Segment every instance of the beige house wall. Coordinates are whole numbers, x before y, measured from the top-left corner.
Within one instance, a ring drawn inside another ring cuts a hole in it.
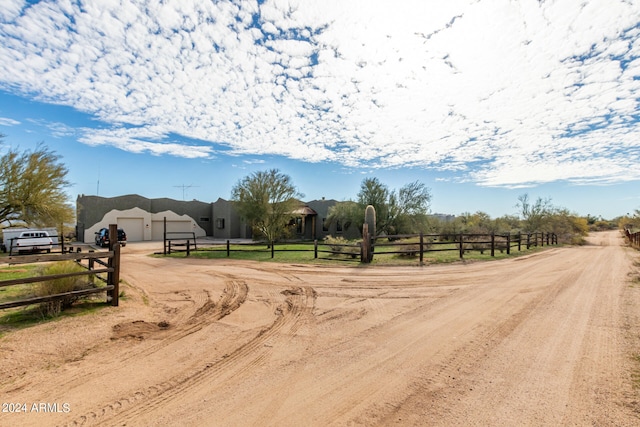
[[[164,224],[164,218],[167,218],[168,227],[168,231],[185,231],[194,232],[197,238],[206,236],[206,231],[198,225],[196,221],[187,215],[179,215],[171,211],[165,211],[157,213],[151,213],[139,208],[133,208],[126,210],[111,210],[105,214],[100,221],[85,230],[83,240],[86,243],[94,242],[96,233],[102,228],[106,228],[111,224],[118,224],[118,227],[124,229],[130,242],[141,241],[162,240]]]

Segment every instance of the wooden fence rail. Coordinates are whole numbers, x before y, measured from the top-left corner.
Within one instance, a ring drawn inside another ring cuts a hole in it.
[[[494,234],[463,233],[455,234],[417,234],[386,236],[377,236],[372,238],[371,249],[377,256],[391,254],[414,255],[418,254],[422,263],[425,253],[441,251],[458,251],[460,259],[464,259],[464,254],[471,251],[485,252],[490,250],[490,255],[494,258],[496,250],[510,254],[512,248],[517,247],[520,252],[524,243],[527,250],[534,246],[544,246],[558,243],[556,234],[539,232],[526,234]],[[388,250],[376,251],[376,248],[384,248],[391,247],[397,250]],[[388,242],[381,243],[377,241],[387,238]],[[418,242],[410,240],[418,238]],[[453,242],[456,247],[451,248]]]
[[[496,251],[510,253],[514,247],[520,252],[524,246],[527,250],[535,246],[553,245],[558,243],[557,235],[543,232],[525,234],[472,234],[468,233],[450,234],[418,234],[372,236],[370,249],[375,256],[400,255],[418,255],[421,263],[428,252],[454,251],[458,253],[460,258],[464,258],[464,254],[473,251],[483,253],[487,251],[494,258]],[[271,258],[275,257],[275,252],[313,252],[316,260],[321,253],[332,255],[344,255],[356,261],[364,262],[365,253],[362,242],[350,243],[329,243],[316,240],[312,243],[290,242],[282,245],[297,245],[295,248],[278,247],[280,243],[236,243],[232,249],[229,239],[225,243],[208,244],[206,250],[225,252],[228,258],[232,252],[250,251],[255,252],[271,252]],[[259,245],[268,247],[264,250],[244,249],[243,246],[254,248]],[[168,245],[169,250],[165,254],[179,251],[172,249],[172,245]],[[187,256],[191,253],[190,245],[187,244]]]
[[[197,243],[195,233],[191,232],[164,232],[164,248],[163,250],[164,254],[169,254],[172,252],[186,252],[188,256],[191,250],[197,250]]]
[[[625,229],[625,235],[627,238],[629,242],[633,247],[640,248],[640,232],[631,233],[630,229]]]
[[[84,253],[80,252],[71,253],[13,256],[7,257],[7,263],[13,265],[55,262],[72,260],[86,268],[86,271],[49,275],[38,276],[0,281],[0,288],[10,286],[25,285],[69,277],[93,276],[105,282],[106,286],[98,288],[92,288],[18,300],[4,302],[0,303],[0,309],[22,306],[45,302],[72,296],[80,296],[103,292],[107,293],[107,302],[111,302],[111,306],[119,306],[120,249],[118,242],[113,242],[109,251],[92,252]],[[117,227],[110,224],[110,235],[117,235]],[[87,261],[86,267],[82,262]],[[100,276],[106,274],[106,278]],[[106,258],[107,262],[101,261]],[[101,267],[96,268],[96,264]]]

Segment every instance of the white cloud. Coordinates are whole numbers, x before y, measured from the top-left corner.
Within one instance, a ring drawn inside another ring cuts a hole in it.
[[[7,126],[7,127],[11,126],[15,126],[20,124],[20,122],[10,118],[0,117],[0,126]]]
[[[0,20],[7,21],[14,19],[18,16],[26,4],[26,0],[4,0],[3,3],[2,8],[0,8]]]
[[[162,142],[172,133],[229,147],[231,153],[282,155],[306,161],[336,161],[348,166],[387,167],[411,166],[455,171],[461,178],[492,186],[518,186],[551,181],[600,182],[640,179],[640,173],[627,166],[638,162],[640,129],[637,112],[640,95],[640,6],[632,1],[496,1],[392,2],[378,0],[307,2],[294,0],[227,2],[173,1],[165,2],[115,1],[82,4],[42,1],[30,6],[14,0],[0,18],[0,88],[39,97],[48,102],[70,105],[113,124],[112,130],[86,130],[80,141],[90,144],[109,144],[129,151],[206,158],[214,153],[213,146]]]
[[[146,127],[144,128],[92,129],[84,129],[84,134],[78,140],[89,145],[110,145],[123,150],[135,153],[149,153],[153,155],[170,155],[187,158],[209,158],[213,156],[214,150],[209,146],[202,146],[188,145],[171,142],[162,142],[165,138],[163,132]]]

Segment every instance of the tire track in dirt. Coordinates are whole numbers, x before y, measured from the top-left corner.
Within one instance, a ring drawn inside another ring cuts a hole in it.
[[[130,413],[118,415],[118,420],[124,417],[124,421],[137,419],[143,414],[163,406],[165,402],[173,400],[179,396],[183,396],[185,392],[198,386],[214,377],[219,377],[212,387],[207,387],[207,392],[212,393],[229,381],[236,383],[245,374],[250,374],[268,358],[276,341],[279,337],[294,334],[305,321],[306,316],[311,315],[315,298],[315,291],[309,287],[298,287],[283,291],[287,297],[284,304],[280,306],[277,312],[279,316],[273,324],[259,333],[253,340],[237,349],[227,357],[198,372],[165,393],[157,395],[151,402],[145,402],[145,406],[132,409]]]
[[[212,386],[207,388],[208,392],[221,387],[228,381],[237,381],[238,377],[251,372],[264,363],[272,351],[269,341],[277,339],[279,335],[294,334],[299,328],[301,323],[306,323],[305,317],[312,315],[315,292],[311,287],[299,287],[284,291],[286,296],[285,303],[278,308],[278,316],[273,324],[262,330],[249,342],[237,348],[233,352],[192,371],[178,375],[167,381],[136,391],[130,395],[104,406],[101,410],[81,416],[66,425],[74,426],[108,422],[114,424],[125,425],[163,407],[169,401],[174,401],[192,389],[196,388],[207,382],[213,382]],[[225,305],[221,303],[220,314],[225,314]]]
[[[128,363],[135,362],[176,344],[182,339],[224,318],[242,306],[246,299],[249,291],[247,284],[241,281],[226,279],[223,294],[216,303],[209,299],[182,324],[165,327],[157,327],[152,323],[137,321],[114,325],[114,335],[127,337],[127,329],[131,329],[137,333],[146,334],[152,336],[162,334],[162,339],[157,342],[131,346],[124,352],[119,354],[118,363],[122,365]],[[75,375],[67,377],[60,383],[64,387],[73,388],[75,384],[83,384],[86,373],[80,372]],[[119,402],[116,406],[123,406]],[[138,396],[133,399],[137,401]]]
[[[142,356],[147,356],[160,350],[187,336],[199,331],[205,327],[222,319],[241,307],[246,300],[249,290],[247,282],[230,279],[226,279],[223,294],[216,303],[209,298],[190,315],[183,324],[176,325],[172,327],[170,332],[159,342],[151,346],[148,346],[141,349],[132,351],[128,354],[122,356],[121,360],[125,361]]]

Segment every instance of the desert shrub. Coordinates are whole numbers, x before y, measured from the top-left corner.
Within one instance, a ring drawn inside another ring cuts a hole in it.
[[[410,258],[414,257],[418,254],[420,250],[420,246],[419,242],[414,239],[405,239],[403,240],[399,240],[395,242],[400,244],[398,247],[398,251],[403,252],[398,255],[401,257],[406,257]]]
[[[72,276],[40,282],[36,290],[36,296],[48,296],[78,290],[85,289],[92,286],[86,283],[87,276]],[[78,298],[77,296],[65,296],[55,300],[41,303],[39,308],[42,314],[46,316],[58,316],[62,310],[70,307]],[[85,271],[83,267],[72,261],[64,261],[48,265],[40,271],[43,276],[71,273]]]
[[[339,254],[343,254],[348,255],[355,256],[360,254],[360,247],[356,245],[360,242],[350,241],[345,239],[341,236],[334,237],[332,236],[328,236],[324,239],[326,244],[330,246],[332,252]],[[345,246],[347,245],[353,245],[351,246]]]
[[[491,244],[486,242],[489,236],[474,236],[469,238],[465,244],[465,250],[473,250],[478,251],[483,255],[485,250],[489,250],[491,248]]]
[[[508,245],[507,243],[507,239],[504,237],[500,236],[496,236],[495,241],[495,249],[499,250],[501,252],[499,253],[504,253],[506,250]]]

